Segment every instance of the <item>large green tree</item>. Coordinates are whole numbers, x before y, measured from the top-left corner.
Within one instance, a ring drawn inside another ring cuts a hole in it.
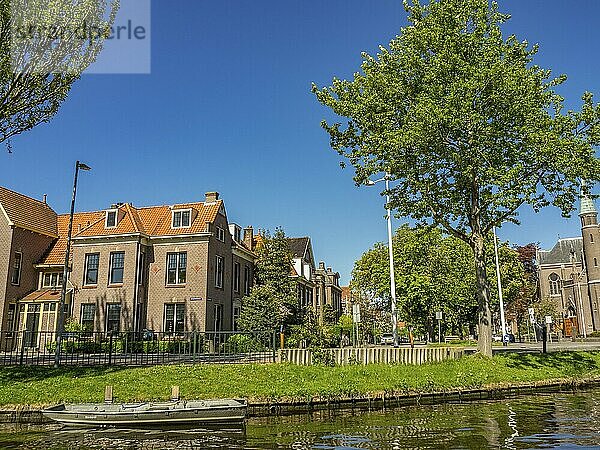
[[[282,326],[286,328],[298,321],[299,311],[296,282],[291,276],[292,256],[284,231],[279,227],[271,237],[267,231],[261,235],[261,241],[256,252],[258,257],[255,264],[255,282],[250,294],[242,299],[242,306],[239,321],[240,327],[245,330],[273,330]]]
[[[97,57],[114,21],[118,6],[118,0],[0,0],[0,142],[50,120],[57,112],[62,102],[66,99],[73,84]]]
[[[486,255],[485,238],[493,227],[508,221],[516,222],[519,208],[527,203],[537,210],[552,203],[567,215],[572,211],[579,192],[579,177],[595,182],[600,178],[600,166],[593,149],[600,141],[599,108],[590,94],[584,94],[581,111],[563,111],[563,99],[555,90],[567,77],[553,78],[550,73],[533,62],[538,48],[512,36],[505,38],[501,29],[508,16],[499,12],[497,3],[486,0],[432,0],[426,3],[404,0],[409,25],[374,57],[364,53],[361,68],[350,81],[335,79],[330,87],[312,87],[317,99],[339,116],[347,118],[347,124],[322,122],[330,136],[332,147],[349,160],[356,170],[355,182],[364,185],[370,175],[388,173],[392,182],[390,206],[401,216],[408,216],[420,223],[441,225],[445,231],[467,243],[472,251],[478,294],[479,351],[491,356],[491,326],[490,289],[485,267]]]
[[[417,229],[404,225],[397,230],[393,238],[393,250],[395,265],[395,276],[400,320],[406,321],[420,331],[435,335],[435,311],[442,311],[444,327],[447,333],[462,335],[477,322],[477,290],[472,255],[468,245],[455,237],[443,233],[441,229]],[[372,248],[365,252],[355,264],[352,274],[352,288],[367,298],[390,299],[388,246],[377,242]],[[499,244],[499,260],[504,300],[505,304],[512,304],[519,295],[524,275],[524,269],[518,253],[504,242]],[[494,286],[490,294],[492,309],[499,313],[499,299],[496,287],[496,274],[493,243],[490,236],[486,250],[490,256],[486,264],[486,272]],[[370,302],[377,310],[379,302]]]

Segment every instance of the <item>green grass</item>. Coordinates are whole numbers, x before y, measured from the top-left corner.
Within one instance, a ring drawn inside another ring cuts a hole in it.
[[[320,396],[334,398],[380,393],[403,393],[475,388],[491,385],[564,379],[571,380],[600,375],[600,352],[565,352],[546,354],[512,354],[497,356],[491,359],[475,356],[467,356],[460,360],[420,366],[380,365],[332,367],[316,366],[304,367],[287,364],[257,365],[179,365],[138,368],[86,368],[10,367],[0,368],[0,405],[40,405],[61,402],[98,402],[103,400],[104,385],[113,385],[115,397],[120,401],[153,400],[167,400],[172,385],[179,385],[183,396],[189,399],[243,397],[253,400],[289,400]]]

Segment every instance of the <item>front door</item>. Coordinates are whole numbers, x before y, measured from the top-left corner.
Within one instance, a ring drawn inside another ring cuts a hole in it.
[[[577,333],[578,326],[577,319],[576,317],[568,317],[564,319],[564,327],[563,334],[565,337],[568,336],[575,337]]]
[[[38,335],[40,316],[40,304],[28,304],[27,309],[26,321],[25,325],[24,346],[27,347],[38,347]]]

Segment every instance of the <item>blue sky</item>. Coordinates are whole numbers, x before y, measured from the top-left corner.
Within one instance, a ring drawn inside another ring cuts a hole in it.
[[[328,137],[318,124],[329,113],[315,101],[310,91],[311,82],[327,85],[333,77],[348,78],[359,68],[361,51],[375,52],[379,44],[387,44],[406,22],[401,0],[312,0],[258,1],[154,0],[152,4],[152,66],[150,75],[83,75],[53,121],[13,139],[13,155],[0,151],[0,184],[38,198],[47,193],[50,204],[59,212],[68,212],[74,160],[81,159],[94,168],[92,172],[81,174],[77,210],[103,209],[116,202],[130,202],[139,206],[202,200],[206,191],[217,190],[225,200],[230,221],[270,230],[282,225],[289,236],[311,235],[315,256],[341,273],[343,282],[348,282],[354,261],[375,242],[386,240],[383,202],[378,188],[354,187],[351,169],[340,170],[338,155],[329,148]],[[501,9],[514,15],[505,30],[542,47],[536,63],[570,76],[561,90],[569,105],[576,105],[583,91],[600,92],[600,29],[597,25],[600,3],[595,0],[567,2],[560,0],[500,0]],[[579,235],[578,219],[564,220],[557,209],[549,208],[537,216],[526,208],[521,213],[522,226],[504,226],[499,237],[516,243],[539,242],[546,248],[558,237]]]

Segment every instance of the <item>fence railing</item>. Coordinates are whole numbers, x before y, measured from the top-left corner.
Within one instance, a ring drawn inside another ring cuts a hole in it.
[[[274,332],[205,332],[159,333],[146,330],[138,333],[130,332],[111,333],[99,332],[63,332],[60,353],[60,364],[71,365],[150,365],[174,363],[263,363],[276,361],[276,347],[277,341]],[[50,365],[55,363],[56,343],[56,334],[52,332],[40,332],[22,331],[20,332],[0,332],[0,365]]]
[[[464,356],[464,349],[460,348],[430,347],[401,347],[397,348],[389,347],[376,347],[354,348],[342,348],[313,350],[309,349],[284,349],[279,352],[279,361],[300,365],[324,364],[329,365],[370,364],[394,364],[417,365],[453,359],[459,359]]]

